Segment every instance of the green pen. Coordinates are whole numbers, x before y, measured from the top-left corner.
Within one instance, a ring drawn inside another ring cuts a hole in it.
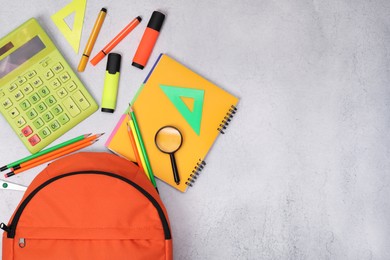
[[[18,167],[20,164],[48,153],[66,146],[72,144],[76,142],[84,139],[91,135],[92,134],[83,134],[85,135],[81,135],[72,139],[59,144],[47,149],[41,151],[37,153],[31,155],[9,164],[4,166],[0,168],[0,171],[4,171],[11,168],[18,168]]]
[[[113,113],[116,107],[118,87],[120,72],[121,59],[121,55],[116,53],[110,53],[108,56],[104,85],[102,100],[101,111],[104,112]]]

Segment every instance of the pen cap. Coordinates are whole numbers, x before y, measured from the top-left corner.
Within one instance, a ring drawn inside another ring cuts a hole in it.
[[[116,74],[116,72],[120,72],[121,62],[121,55],[116,53],[110,53],[108,56],[107,66],[106,67],[106,71],[107,71],[111,74]]]
[[[162,13],[158,11],[154,11],[148,23],[147,27],[151,28],[157,31],[160,31],[161,28],[165,18],[165,15]]]

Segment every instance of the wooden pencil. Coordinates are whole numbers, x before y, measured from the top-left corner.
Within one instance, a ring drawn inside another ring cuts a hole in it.
[[[129,108],[129,112],[132,118],[132,122],[134,123],[135,130],[136,136],[137,134],[138,139],[141,149],[141,151],[144,157],[147,170],[148,170],[150,179],[155,188],[157,189],[157,185],[151,167],[147,154],[143,141],[140,131],[137,121],[136,116],[130,104]]]
[[[131,124],[131,117],[129,114],[129,120],[127,123],[127,130],[132,147],[133,150],[136,158],[136,161],[140,168],[143,169],[144,173],[147,175],[148,179],[149,177],[146,171],[145,170],[145,164],[141,158],[139,153],[139,149],[136,143],[135,137],[134,135],[134,131],[132,131]]]
[[[77,146],[72,146],[71,148],[67,147],[68,149],[61,150],[63,151],[59,153],[53,153],[52,156],[45,156],[45,158],[41,158],[41,160],[38,160],[33,163],[26,164],[25,166],[10,172],[4,175],[6,179],[7,178],[10,177],[25,171],[40,165],[47,162],[54,160],[63,156],[79,150],[86,147],[91,145],[97,141],[99,139],[95,139],[95,140],[84,141],[80,141]]]

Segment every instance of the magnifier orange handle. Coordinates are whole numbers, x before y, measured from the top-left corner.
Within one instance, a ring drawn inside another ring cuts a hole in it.
[[[176,162],[174,155],[174,153],[170,153],[171,164],[173,172],[174,180],[177,185],[181,184],[180,183],[180,179],[177,167]]]

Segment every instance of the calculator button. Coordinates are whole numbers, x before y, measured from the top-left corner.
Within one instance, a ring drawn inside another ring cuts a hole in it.
[[[27,100],[25,100],[21,102],[20,105],[20,107],[23,108],[21,109],[25,111],[26,110],[31,106],[31,103]]]
[[[51,134],[51,132],[49,128],[47,127],[46,127],[40,131],[39,132],[38,134],[44,139]]]
[[[53,88],[54,89],[59,88],[57,87],[61,86],[61,82],[57,79],[53,80],[50,84]]]
[[[55,115],[57,116],[58,115],[62,112],[63,112],[63,110],[61,106],[59,105],[57,105],[51,109],[51,112]]]
[[[25,77],[21,76],[19,77],[18,78],[16,82],[20,85],[24,84],[27,80]]]
[[[27,111],[27,115],[30,120],[35,118],[38,114],[35,109],[31,109],[28,113]]]
[[[30,93],[34,90],[32,86],[29,84],[27,84],[27,85],[22,88],[24,89],[22,89],[25,94],[29,94]]]
[[[26,122],[24,118],[22,117],[20,117],[20,118],[16,120],[16,124],[19,128],[23,126],[23,124],[24,126]]]
[[[17,84],[16,83],[12,83],[8,88],[9,92],[11,92],[15,90],[16,88],[17,90]]]
[[[13,105],[11,104],[13,104],[9,98],[5,99],[7,100],[2,101],[2,106],[6,109],[7,109]]]
[[[39,93],[41,97],[45,97],[46,96],[50,93],[49,89],[45,86],[43,87],[40,89],[39,88]]]
[[[55,121],[51,122],[49,126],[52,131],[55,131],[60,128],[60,124],[59,123],[57,120],[53,120]]]
[[[77,87],[76,83],[72,81],[72,82],[67,85],[66,88],[69,92],[71,92],[77,89]]]
[[[44,112],[47,108],[46,104],[43,102],[40,103],[40,104],[36,106],[36,111],[37,109],[39,113],[40,113]]]
[[[39,95],[36,93],[35,93],[29,97],[29,99],[33,104],[37,103],[40,99]]]
[[[27,126],[25,127],[21,130],[24,136],[26,137],[32,134],[33,132],[33,131],[30,126]]]
[[[32,146],[34,146],[40,142],[41,140],[37,134],[35,134],[35,135],[29,138],[28,140]]]
[[[70,79],[70,75],[66,72],[59,76],[60,80],[64,83],[66,82]]]
[[[50,112],[46,112],[46,113],[42,115],[44,116],[42,116],[45,122],[47,122],[51,121],[54,117],[52,113]]]
[[[36,74],[36,72],[34,71],[30,71],[23,76],[27,77],[29,79],[33,78]]]
[[[54,75],[53,71],[50,69],[48,69],[44,74],[45,79],[47,79],[47,80],[51,79]]]
[[[12,119],[13,119],[19,115],[19,110],[15,107],[13,107],[9,112],[10,115]]]
[[[72,99],[73,98],[69,97],[63,101],[63,104],[64,106],[70,114],[73,117],[77,116],[81,111],[79,109]]]
[[[43,83],[41,79],[42,78],[36,77],[37,78],[33,79],[32,84],[33,87],[38,87],[42,85]]]
[[[73,95],[74,100],[75,100],[82,110],[83,110],[87,109],[90,105],[90,103],[89,103],[81,92],[80,90],[76,92]]]
[[[65,113],[61,115],[58,119],[63,126],[65,124],[70,120],[67,114]]]
[[[50,95],[52,96],[49,96],[49,97],[45,99],[45,103],[50,107],[56,103],[57,102],[54,96]]]
[[[61,63],[57,63],[56,65],[52,67],[52,70],[56,73],[57,73],[61,72],[64,68]]]
[[[40,118],[39,118],[33,122],[33,125],[38,129],[40,129],[44,124],[43,120]]]
[[[24,97],[24,96],[21,91],[17,91],[19,92],[16,92],[14,96],[16,100],[17,101],[18,101]]]
[[[61,98],[63,98],[68,94],[66,90],[63,88],[61,88],[61,89],[57,91],[57,95]]]

